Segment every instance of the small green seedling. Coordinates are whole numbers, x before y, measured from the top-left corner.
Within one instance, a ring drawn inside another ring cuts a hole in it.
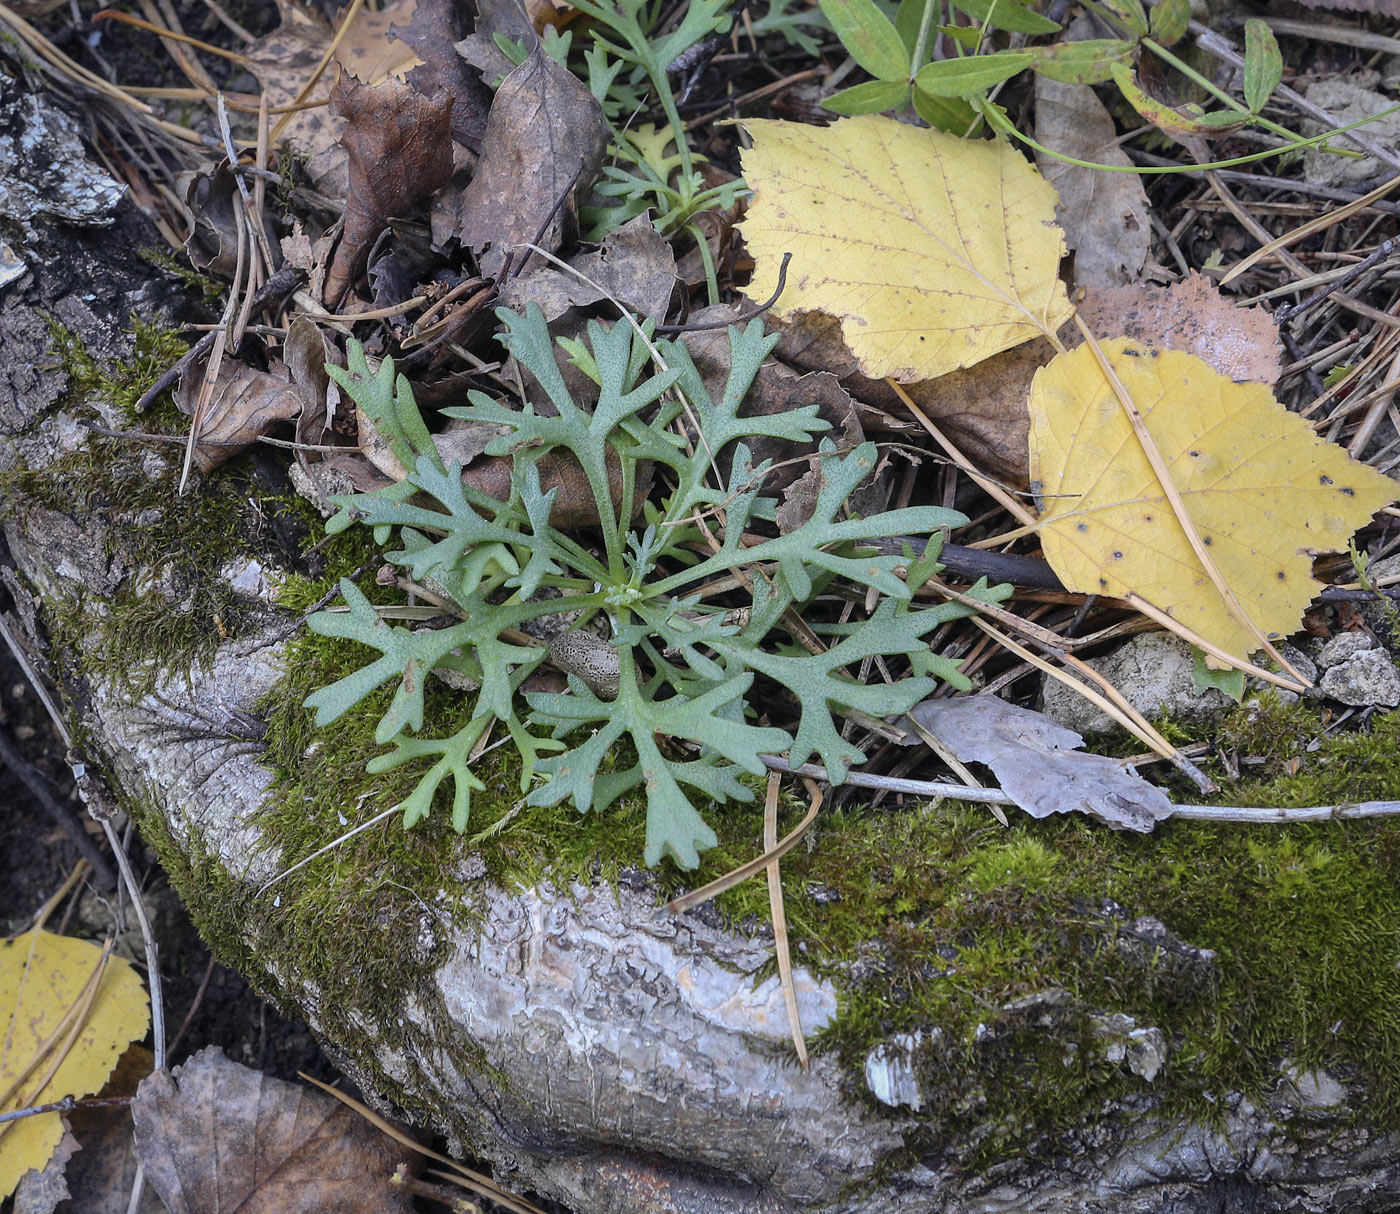
[[[943,622],[968,613],[958,604],[915,605],[912,590],[933,574],[943,530],[966,521],[950,509],[916,506],[863,518],[848,516],[846,499],[875,466],[876,448],[867,442],[844,454],[824,440],[819,457],[823,480],[811,518],[783,535],[773,525],[777,502],[765,489],[771,461],[753,461],[746,440],[761,436],[803,445],[828,428],[812,405],[772,416],[739,416],[752,380],[776,341],[756,322],[729,330],[732,368],[719,401],[712,399],[683,344],[651,340],[625,323],[588,326],[591,367],[600,386],[591,408],[575,400],[563,380],[545,320],[534,306],[524,317],[502,310],[503,343],[546,393],[554,412],[513,409],[477,391],[449,416],[508,428],[486,451],[513,459],[511,495],[502,502],[464,485],[458,465],[442,463],[403,379],[387,360],[373,376],[353,346],[349,371],[328,370],[363,410],[387,427],[386,437],[411,471],[404,481],[380,492],[342,497],[327,530],[370,525],[381,543],[398,540],[386,558],[454,604],[461,622],[430,632],[389,625],[351,582],[341,582],[349,611],[311,616],[312,631],[356,640],[381,654],[364,668],[307,698],[325,726],[386,682],[398,685],[375,735],[394,750],[370,762],[372,773],[419,760],[431,765],[403,805],[406,826],[423,818],[443,781],[454,782],[453,825],[465,829],[472,790],[484,787],[470,769],[473,752],[491,729],[504,728],[522,756],[521,786],[534,806],[572,801],[581,812],[601,811],[632,790],[644,790],[648,808],[645,860],[654,865],[666,854],[686,868],[717,841],[696,805],[753,798],[739,775],[763,773],[768,753],[800,765],[815,753],[837,783],[865,756],[832,719],[843,708],[878,717],[902,713],[931,692],[940,678],[966,689],[956,662],[932,652],[925,637]],[[521,642],[517,630],[548,615],[605,621],[615,655],[615,685],[570,675],[566,691],[518,693],[547,651]],[[597,529],[566,534],[551,519],[557,489],[542,491],[539,461],[552,453],[575,460],[597,503]],[[424,683],[434,670],[453,671],[478,687],[464,694],[461,726],[448,737],[418,736],[424,722]],[[871,608],[846,622],[816,606],[817,596],[846,581]],[[873,553],[864,542],[887,537],[928,537],[921,556]],[[894,681],[866,685],[849,673],[876,656],[905,673]],[[749,588],[745,603],[713,603],[702,589],[724,578]],[[750,697],[761,679],[776,720],[797,720],[793,731],[756,718]],[[808,653],[793,630],[797,618],[825,647]],[[979,586],[971,594],[995,602],[1010,589]]]

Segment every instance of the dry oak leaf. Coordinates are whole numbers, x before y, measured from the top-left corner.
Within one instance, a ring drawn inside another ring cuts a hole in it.
[[[1055,191],[1018,152],[1003,142],[978,142],[868,114],[840,121],[826,128],[770,120],[746,122],[755,144],[742,155],[744,177],[755,192],[741,230],[757,265],[747,294],[761,302],[774,294],[783,254],[793,254],[785,289],[776,306],[780,315],[816,310],[836,317],[864,375],[909,380],[929,380],[1058,329],[1073,311],[1057,274],[1065,243],[1054,221]]]
[[[1260,631],[1273,639],[1296,631],[1303,611],[1322,586],[1311,575],[1311,555],[1345,548],[1350,535],[1400,494],[1399,485],[1316,436],[1304,420],[1282,407],[1264,385],[1232,382],[1192,355],[1121,338],[1101,343],[1102,351],[1143,417],[1196,528],[1222,576]],[[1030,466],[1033,490],[1043,501],[1041,539],[1046,557],[1068,590],[1120,597],[1136,594],[1233,656],[1246,657],[1260,646],[1251,632],[1226,606],[1193,551],[1110,384],[1086,344],[1057,357],[1037,374],[1030,393]]]
[[[103,960],[103,949],[91,943],[36,929],[10,940],[0,941],[0,1046],[0,1111],[7,1112],[72,1096],[84,1096],[100,1090],[129,1042],[145,1035],[150,1022],[149,1003],[139,977],[124,959],[108,955],[95,993],[69,1049],[58,1059],[73,1025],[67,1013],[82,1002],[85,988]],[[64,1134],[60,1113],[46,1113],[0,1124],[0,1199],[10,1194],[28,1169],[42,1169]]]

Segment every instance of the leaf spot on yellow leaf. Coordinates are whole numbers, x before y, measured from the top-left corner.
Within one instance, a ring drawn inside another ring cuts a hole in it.
[[[1283,408],[1261,384],[1237,384],[1190,354],[1162,349],[1145,358],[1142,343],[1121,339],[1101,343],[1102,351],[1138,411],[1164,460],[1199,537],[1255,627],[1266,635],[1286,635],[1296,628],[1303,610],[1320,587],[1310,574],[1314,553],[1344,549],[1351,533],[1400,494],[1396,481],[1352,461],[1342,449],[1317,437],[1305,421]],[[1170,614],[1210,643],[1245,658],[1259,645],[1253,633],[1219,595],[1185,534],[1108,380],[1087,345],[1059,356],[1037,373],[1031,396],[1031,478],[1044,486],[1041,535],[1047,558],[1069,590],[1136,596]]]

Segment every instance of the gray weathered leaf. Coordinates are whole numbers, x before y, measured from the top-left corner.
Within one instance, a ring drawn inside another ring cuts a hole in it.
[[[1171,815],[1173,807],[1161,790],[1109,758],[1075,749],[1083,744],[1083,737],[1040,714],[1011,704],[992,695],[925,701],[915,706],[902,721],[914,720],[963,761],[981,762],[990,767],[1004,791],[1024,810],[1037,818],[1064,812],[1085,812],[1114,828],[1149,832],[1156,822]]]

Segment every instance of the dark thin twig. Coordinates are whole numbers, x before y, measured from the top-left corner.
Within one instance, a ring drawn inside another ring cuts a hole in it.
[[[567,185],[558,197],[540,225],[531,244],[538,246],[542,244],[549,227],[579,182],[584,166],[582,161]],[[509,250],[496,281],[501,284],[522,273],[534,251],[530,248],[525,248],[525,255],[520,261],[518,266],[512,265],[520,245]]]
[[[11,1111],[0,1114],[0,1124],[16,1121],[50,1112],[68,1112],[80,1108],[112,1107],[129,1108],[133,1098],[128,1096],[122,1097],[94,1097],[79,1100],[69,1095],[58,1101]]]
[[[72,840],[80,854],[92,868],[94,883],[104,891],[115,888],[116,878],[113,870],[85,830],[77,814],[58,799],[47,777],[20,752],[8,728],[0,727],[0,761],[20,779],[38,803]]]
[[[1400,238],[1393,237],[1388,239],[1363,260],[1349,267],[1335,279],[1307,298],[1293,305],[1285,305],[1275,310],[1274,319],[1280,326],[1291,322],[1305,311],[1323,300],[1335,291],[1368,271],[1391,254],[1400,244]]]
[[[211,982],[212,976],[217,963],[215,957],[211,955],[207,964],[205,973],[183,1022],[167,1048],[167,1056],[173,1055],[180,1042],[192,1023],[201,1006]]]
[[[785,289],[787,269],[791,258],[791,253],[784,253],[780,268],[777,286],[770,298],[762,304],[731,319],[720,321],[670,325],[658,324],[655,329],[656,334],[669,334],[720,329],[755,318],[773,307]]]

